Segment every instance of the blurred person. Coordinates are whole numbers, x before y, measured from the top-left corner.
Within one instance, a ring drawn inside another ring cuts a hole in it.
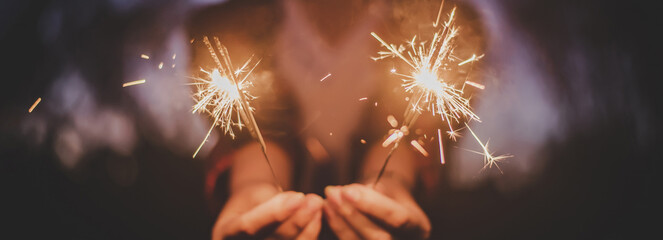
[[[393,20],[400,12],[390,9],[397,6],[397,2],[385,1],[331,1],[315,2],[286,0],[282,1],[232,1],[199,11],[189,24],[190,31],[197,44],[193,44],[194,66],[209,66],[213,63],[207,48],[200,40],[204,36],[218,36],[234,59],[247,59],[254,54],[262,57],[254,82],[256,118],[268,142],[268,152],[279,180],[285,188],[312,193],[306,196],[278,192],[256,143],[252,143],[248,133],[243,133],[235,140],[224,139],[216,145],[219,150],[210,157],[218,162],[208,176],[208,191],[220,184],[229,185],[228,192],[219,196],[228,199],[215,224],[213,238],[218,239],[235,236],[290,238],[299,237],[314,238],[320,230],[323,237],[336,236],[343,239],[396,237],[427,238],[431,228],[430,222],[413,195],[422,180],[418,176],[420,169],[428,165],[406,148],[397,150],[383,180],[374,191],[368,183],[376,178],[387,151],[380,144],[385,135],[384,121],[387,115],[406,106],[401,93],[391,97],[392,90],[398,88],[397,81],[387,83],[388,76],[369,58],[379,47],[369,33],[378,29],[386,30],[387,25],[415,25],[414,20]],[[432,124],[433,118],[423,117],[418,127]],[[368,103],[358,100],[367,96],[373,99]],[[392,37],[408,30],[398,28]],[[323,208],[326,225],[320,222]],[[439,3],[426,2],[426,6],[439,6]],[[425,16],[434,20],[436,11]],[[346,185],[355,182],[362,183],[340,187],[327,185]],[[314,193],[326,197],[324,203]],[[360,138],[371,143],[367,145],[361,143]],[[216,181],[220,178],[227,179],[227,183]],[[384,104],[378,108],[373,102]],[[426,7],[419,3],[417,7]]]

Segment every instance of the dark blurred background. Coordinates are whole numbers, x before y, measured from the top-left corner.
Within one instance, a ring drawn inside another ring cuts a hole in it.
[[[191,69],[190,62],[191,19],[211,7],[223,8],[226,1],[200,0],[85,1],[81,0],[42,1],[6,0],[0,3],[0,72],[4,82],[0,89],[0,199],[0,239],[207,239],[219,209],[211,208],[205,196],[205,178],[210,162],[189,157],[205,133],[207,123],[200,116],[190,114],[189,90],[183,84]],[[658,183],[661,94],[658,85],[661,65],[660,8],[649,2],[602,1],[596,0],[574,1],[477,0],[457,2],[472,11],[485,30],[485,76],[498,82],[498,90],[484,94],[478,114],[492,120],[483,131],[497,141],[497,150],[513,153],[517,157],[506,163],[504,174],[480,174],[475,165],[454,164],[439,168],[442,179],[433,193],[419,200],[433,222],[433,239],[639,239],[657,235]],[[147,78],[147,84],[122,89],[122,83]],[[245,7],[265,1],[230,1]],[[27,110],[39,96],[43,100],[31,114]],[[139,58],[142,53],[150,56],[149,60]],[[163,61],[163,69],[156,68]]]

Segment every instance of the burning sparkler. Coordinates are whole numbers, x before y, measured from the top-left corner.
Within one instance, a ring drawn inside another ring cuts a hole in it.
[[[204,112],[209,114],[213,118],[213,122],[203,141],[193,155],[194,159],[209,137],[215,126],[219,126],[224,132],[234,138],[235,134],[232,127],[238,127],[241,131],[244,126],[248,129],[254,139],[260,144],[263,155],[268,164],[277,186],[281,191],[282,189],[267,155],[265,142],[253,115],[254,110],[249,104],[249,100],[256,99],[247,91],[252,85],[249,78],[260,61],[253,62],[253,57],[249,58],[241,68],[234,70],[226,47],[215,36],[214,40],[216,47],[216,51],[207,36],[203,40],[218,68],[208,71],[200,68],[206,76],[203,78],[192,78],[195,80],[193,84],[197,89],[193,96],[196,103],[193,107],[193,113],[199,112]]]
[[[424,109],[435,115],[439,115],[442,121],[447,123],[451,137],[455,139],[458,135],[452,126],[452,122],[457,123],[474,120],[480,122],[480,118],[472,111],[469,98],[464,95],[465,84],[481,89],[485,89],[483,85],[469,81],[456,82],[453,76],[459,73],[460,67],[483,58],[475,54],[464,60],[454,55],[455,46],[455,39],[458,35],[460,29],[455,26],[455,6],[451,11],[446,22],[439,23],[444,1],[442,1],[436,22],[432,25],[437,29],[430,41],[419,40],[416,35],[405,45],[396,45],[387,43],[375,33],[370,34],[379,41],[386,50],[378,51],[378,56],[372,59],[377,60],[389,58],[396,58],[407,64],[410,68],[410,74],[399,73],[394,67],[390,72],[402,78],[405,92],[410,93],[408,106],[404,114],[404,121],[399,129],[394,129],[390,136],[382,143],[384,147],[393,144],[378,175],[375,184],[379,181],[394,150],[399,146],[402,139],[409,134],[410,130]],[[441,134],[438,134],[441,149]],[[455,87],[462,83],[460,88]]]

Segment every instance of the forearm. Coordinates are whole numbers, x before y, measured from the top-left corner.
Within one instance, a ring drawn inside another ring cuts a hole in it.
[[[401,146],[394,151],[390,160],[380,181],[381,182],[397,182],[410,191],[414,185],[416,178],[417,171],[415,155],[404,146]],[[390,147],[385,148],[378,144],[374,144],[371,148],[366,156],[362,166],[360,178],[363,184],[373,184],[379,172],[383,165],[389,151]]]
[[[248,143],[233,153],[233,166],[231,170],[230,181],[230,192],[233,194],[240,192],[250,186],[258,184],[275,184],[270,168],[263,155],[260,145],[257,143]],[[279,182],[285,190],[290,188],[292,179],[292,174],[293,164],[291,159],[287,153],[278,145],[268,141],[266,143],[267,155],[277,177]]]

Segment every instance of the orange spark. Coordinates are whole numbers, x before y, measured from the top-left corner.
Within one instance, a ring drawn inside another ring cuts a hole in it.
[[[437,129],[438,137],[439,148],[441,164],[445,164],[444,152],[443,148],[443,144],[441,130],[439,129]]]
[[[41,101],[43,99],[39,98],[32,104],[33,105],[29,108],[28,112],[31,113]]]
[[[429,155],[428,153],[418,141],[414,140],[412,140],[411,143],[412,146],[420,152],[423,156],[428,157]]]
[[[477,88],[483,90],[485,89],[485,86],[481,84],[470,81],[465,81],[466,84]]]
[[[147,81],[145,79],[142,79],[138,80],[125,83],[121,86],[126,87],[142,84],[143,84]]]
[[[331,76],[331,73],[329,73],[319,81],[321,82],[325,80]]]

